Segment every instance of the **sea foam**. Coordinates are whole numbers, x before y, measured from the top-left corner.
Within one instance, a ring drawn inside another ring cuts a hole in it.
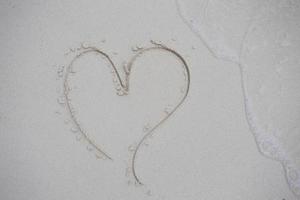
[[[272,1],[246,0],[233,1],[199,0],[176,0],[179,14],[188,27],[200,38],[215,57],[237,63],[240,67],[246,117],[249,127],[255,138],[259,150],[263,155],[281,162],[284,168],[287,181],[292,191],[300,198],[300,38],[300,1],[282,1],[276,0]]]

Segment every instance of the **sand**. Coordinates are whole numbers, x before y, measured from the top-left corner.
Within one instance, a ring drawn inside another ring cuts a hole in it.
[[[0,199],[106,199],[110,200],[155,199],[193,200],[198,199],[283,199],[290,200],[297,199],[297,187],[291,189],[291,183],[297,184],[295,176],[288,176],[281,162],[266,157],[260,148],[254,128],[272,124],[271,130],[283,130],[277,135],[294,166],[299,166],[297,146],[297,130],[286,136],[285,132],[298,124],[297,96],[293,96],[297,91],[297,64],[292,63],[282,74],[281,85],[292,86],[283,91],[286,98],[280,101],[274,101],[279,81],[271,75],[273,71],[268,62],[272,58],[268,52],[272,38],[267,40],[264,21],[253,19],[251,25],[246,26],[241,16],[249,16],[243,8],[254,5],[241,4],[237,21],[228,15],[221,30],[231,30],[213,37],[225,36],[211,44],[212,38],[205,38],[190,28],[178,6],[178,2],[172,0],[162,1],[93,1],[31,1],[22,2],[6,1],[0,3],[0,40],[2,48],[0,74],[0,156],[1,160],[0,183]],[[90,47],[97,48],[109,56],[124,82],[130,61],[143,48],[160,47],[158,43],[171,49],[183,58],[189,70],[190,81],[183,61],[170,52],[159,50],[141,54],[133,64],[130,74],[130,88],[128,93],[120,83],[106,58],[94,52],[78,59],[68,81],[70,88],[70,98],[66,98],[64,85],[68,67],[75,57]],[[137,181],[132,168],[132,157],[142,137],[159,125],[143,142],[136,155],[135,172],[143,186]],[[256,50],[240,52],[239,48],[245,39],[244,48],[250,49],[264,38],[266,42],[264,54]],[[272,54],[286,55],[288,62],[300,56],[289,48]],[[256,97],[259,80],[264,80],[264,76],[270,77],[261,96]],[[282,23],[273,23],[268,29],[273,34],[290,16],[282,15]],[[259,30],[264,37],[255,34],[242,37],[244,29],[248,30],[249,26]],[[272,22],[273,15],[284,12],[272,4],[274,12],[261,16]],[[266,105],[272,105],[279,109],[279,113],[264,114]],[[207,13],[214,17],[219,4],[214,1]],[[215,32],[215,26],[202,28],[209,37]],[[250,112],[245,103],[245,88],[252,106]],[[236,32],[230,29],[235,23],[244,24]],[[180,108],[175,109],[187,91],[187,85],[189,90]],[[227,40],[235,32],[238,40]],[[108,157],[100,153],[98,147],[110,156]],[[293,20],[295,16],[288,6],[288,10]],[[271,135],[263,129],[264,138]],[[255,67],[264,67],[260,74]],[[286,120],[287,113],[291,113],[291,120]],[[297,41],[290,40],[295,44],[292,48],[297,48]],[[241,78],[241,69],[247,70]],[[192,17],[198,13],[191,10]],[[249,87],[242,87],[246,81]],[[257,121],[249,123],[253,117]],[[214,24],[221,22],[216,18]],[[291,23],[286,29],[295,25]],[[296,33],[292,28],[290,33]]]

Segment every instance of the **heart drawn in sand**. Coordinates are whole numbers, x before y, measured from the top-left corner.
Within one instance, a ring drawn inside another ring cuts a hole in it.
[[[132,151],[131,160],[131,167],[133,176],[137,183],[142,184],[136,173],[135,166],[136,157],[139,149],[146,139],[154,133],[181,106],[186,98],[189,91],[190,79],[190,75],[188,65],[182,56],[175,51],[161,44],[154,43],[154,46],[146,48],[140,48],[124,67],[122,71],[118,69],[108,54],[94,47],[82,47],[67,67],[63,80],[64,96],[67,110],[77,130],[90,146],[107,158],[111,160],[113,159],[110,153],[115,147],[111,147],[115,140],[120,140],[118,144],[132,140],[137,141]],[[146,126],[143,131],[138,131],[134,128],[143,122],[144,118],[151,119],[156,118],[151,124]],[[96,68],[98,70],[110,69],[111,74],[104,72],[95,72]],[[170,61],[167,63],[162,63],[161,59]],[[164,103],[170,103],[164,110],[162,105],[166,107]],[[139,132],[138,135],[132,135],[132,132]],[[130,81],[131,76],[137,80]],[[145,59],[145,63],[138,63]],[[111,77],[113,77],[113,84],[111,84]],[[111,88],[110,85],[115,85],[115,88]],[[176,85],[181,85],[180,90]],[[118,129],[119,126],[126,128]],[[141,117],[144,113],[146,117]],[[133,66],[137,67],[132,70]],[[106,151],[111,148],[110,152]],[[117,95],[112,93],[117,92]]]

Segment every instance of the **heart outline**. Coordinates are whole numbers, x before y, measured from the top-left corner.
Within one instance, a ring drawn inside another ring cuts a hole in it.
[[[105,58],[110,63],[109,67],[110,66],[117,77],[117,80],[121,87],[123,93],[117,95],[121,96],[129,94],[130,72],[137,58],[143,54],[152,50],[163,50],[175,55],[175,57],[181,61],[184,69],[186,73],[186,89],[184,95],[174,108],[144,135],[139,141],[134,151],[131,162],[131,168],[133,173],[133,177],[139,185],[143,185],[136,173],[135,166],[136,156],[140,147],[146,139],[172,115],[183,103],[187,97],[190,87],[190,73],[189,68],[184,58],[178,53],[174,50],[162,44],[151,41],[154,46],[146,48],[139,49],[135,55],[131,58],[127,65],[125,65],[123,69],[125,73],[124,83],[114,63],[109,55],[95,47],[87,47],[81,46],[81,50],[84,50],[77,55],[72,59],[70,63],[67,67],[63,81],[63,92],[66,103],[67,110],[73,122],[78,130],[87,142],[99,152],[103,155],[110,160],[113,160],[108,154],[99,147],[99,145],[94,142],[82,128],[77,118],[72,110],[72,106],[70,102],[69,94],[70,88],[68,84],[68,80],[69,76],[72,72],[72,67],[75,61],[85,54],[92,52],[96,53]]]

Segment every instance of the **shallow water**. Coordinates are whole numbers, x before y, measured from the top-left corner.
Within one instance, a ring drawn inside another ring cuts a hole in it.
[[[256,0],[252,1],[246,0],[234,1],[230,0],[230,1],[204,0],[197,1],[193,0],[181,1],[183,0],[176,0],[178,11],[183,20],[190,28],[206,45],[213,54],[218,57],[236,62],[239,62],[239,52],[246,30],[251,20],[253,13],[257,12],[257,8],[263,3]]]
[[[248,0],[219,2],[206,0],[197,1],[191,0],[176,0],[178,11],[183,20],[187,25],[206,45],[213,54],[218,58],[229,60],[236,63],[240,66],[246,114],[246,118],[257,143],[260,152],[266,156],[281,162],[284,168],[287,181],[292,191],[299,197],[300,193],[300,106],[300,37],[300,3],[296,1],[252,1]]]

